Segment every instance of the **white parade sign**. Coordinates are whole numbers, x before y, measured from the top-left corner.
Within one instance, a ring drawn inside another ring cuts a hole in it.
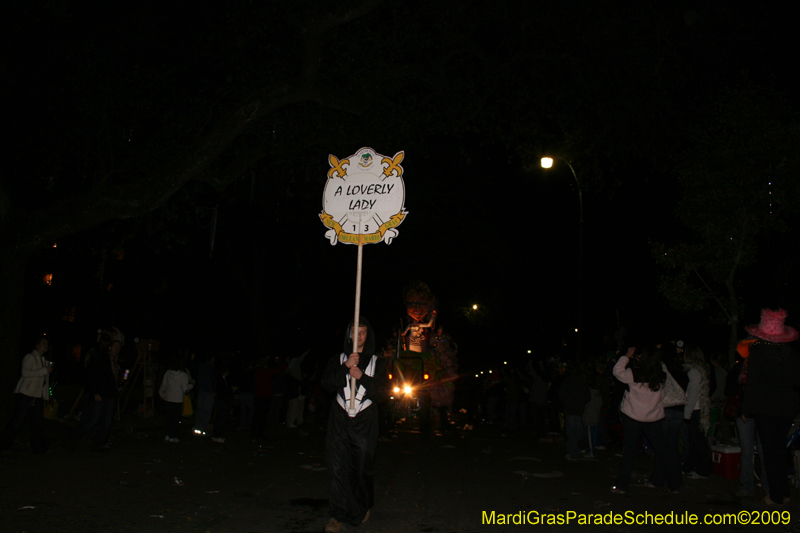
[[[405,156],[402,150],[391,157],[384,156],[365,146],[349,157],[339,160],[333,155],[329,155],[330,168],[323,196],[323,211],[320,215],[321,220],[329,229],[325,235],[334,246],[338,241],[349,244],[365,244],[383,242],[389,244],[398,234],[397,226],[401,224],[407,213],[404,208],[405,191],[402,177],[403,169],[400,164]]]

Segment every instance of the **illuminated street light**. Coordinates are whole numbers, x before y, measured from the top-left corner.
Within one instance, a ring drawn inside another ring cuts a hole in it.
[[[473,310],[477,310],[478,309],[478,305],[476,304],[475,303],[472,307]]]
[[[574,168],[568,160],[556,156],[554,157],[541,157],[541,167],[545,169],[551,169],[555,158],[567,164],[571,171],[576,183],[579,202],[579,228],[578,251],[578,276],[577,284],[578,288],[577,301],[577,321],[580,328],[582,323],[583,305],[583,251],[584,229],[582,190],[581,184],[578,178]],[[581,335],[577,334],[576,354],[579,359],[581,356],[582,348]],[[578,328],[575,328],[575,332],[578,333]]]
[[[559,157],[555,157],[561,161],[562,161],[568,165],[572,173],[576,183],[579,197],[580,216],[580,220],[581,226],[583,223],[583,211],[582,192],[582,188],[580,182],[577,177],[576,173],[573,167],[570,162],[565,159]],[[553,167],[554,158],[550,157],[541,157],[541,167],[545,169],[549,169]]]

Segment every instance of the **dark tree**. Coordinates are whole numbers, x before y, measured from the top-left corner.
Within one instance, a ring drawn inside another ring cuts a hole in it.
[[[672,247],[657,243],[653,248],[657,261],[671,270],[661,280],[661,291],[678,310],[695,311],[711,306],[717,309],[719,318],[730,325],[729,349],[732,357],[740,332],[740,321],[746,306],[740,287],[743,271],[759,260],[758,242],[766,235],[787,230],[787,218],[797,211],[800,198],[800,156],[796,153],[800,139],[800,124],[796,115],[779,95],[762,87],[748,86],[722,92],[705,122],[699,124],[692,135],[692,146],[683,153],[677,165],[683,194],[678,207],[678,217],[691,231],[691,238]],[[761,268],[775,276],[774,262],[765,261]]]
[[[58,239],[117,221],[138,218],[169,202],[191,198],[187,183],[227,196],[239,179],[267,197],[318,194],[323,176],[318,165],[328,153],[346,153],[365,144],[424,148],[429,140],[447,138],[468,167],[472,153],[483,148],[499,161],[530,166],[536,147],[568,146],[595,186],[617,182],[631,154],[637,168],[658,169],[648,155],[678,138],[685,93],[698,91],[698,73],[715,72],[703,81],[703,90],[731,64],[715,59],[715,43],[737,40],[737,10],[714,7],[688,18],[673,2],[653,2],[622,10],[612,1],[582,1],[544,6],[513,1],[409,4],[362,0],[345,0],[332,5],[311,2],[233,3],[220,10],[195,6],[91,6],[78,2],[21,4],[5,18],[6,56],[2,66],[10,109],[8,167],[0,183],[0,387],[10,387],[17,374],[24,272],[29,260]],[[467,189],[455,174],[447,185],[433,184],[419,208],[441,209],[439,190]],[[738,39],[735,50],[748,51],[746,39]]]

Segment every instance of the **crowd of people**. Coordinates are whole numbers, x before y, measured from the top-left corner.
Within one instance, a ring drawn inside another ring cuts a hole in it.
[[[622,464],[612,492],[627,492],[640,434],[646,435],[654,455],[654,471],[646,485],[656,488],[664,487],[673,492],[681,487],[681,472],[688,478],[703,479],[712,474],[711,450],[709,444],[712,417],[720,428],[730,428],[727,418],[735,420],[741,453],[739,498],[755,495],[754,469],[755,441],[761,441],[760,457],[762,468],[762,487],[766,493],[763,502],[770,506],[783,506],[789,500],[787,438],[791,425],[800,408],[800,357],[790,342],[797,340],[798,332],[785,324],[786,311],[763,309],[760,324],[746,326],[750,337],[738,345],[738,363],[727,373],[717,358],[707,358],[698,346],[666,343],[639,352],[633,346],[614,364],[613,375],[628,386],[619,408],[624,437]],[[682,433],[685,452],[681,455],[679,443]],[[719,439],[726,440],[729,433],[722,431]]]
[[[302,425],[304,414],[315,410],[314,394],[320,395],[321,363],[306,352],[289,357],[249,358],[230,352],[201,354],[189,353],[169,355],[152,363],[158,381],[148,394],[160,398],[164,416],[164,442],[179,443],[178,431],[180,423],[193,422],[193,434],[199,436],[209,435],[214,442],[225,443],[225,432],[230,429],[230,417],[235,411],[239,429],[249,432],[255,438],[263,436],[267,426],[284,425],[291,429]],[[123,359],[124,336],[116,330],[100,334],[95,345],[74,366],[80,366],[79,377],[72,380],[80,385],[80,392],[69,414],[63,417],[77,420],[77,425],[65,435],[65,446],[72,448],[91,434],[91,450],[102,453],[111,447],[110,436],[112,424],[119,416],[123,397],[133,394],[141,399],[141,382],[136,383],[136,392],[128,378],[136,354],[129,350]],[[54,363],[48,359],[49,339],[43,336],[36,339],[33,350],[22,359],[22,374],[14,391],[15,410],[0,437],[0,450],[9,451],[21,427],[29,419],[31,444],[34,453],[47,453],[48,447],[42,431],[44,410],[52,395]]]
[[[474,421],[478,416],[487,426],[553,443],[555,435],[565,436],[567,461],[592,461],[613,443],[621,447],[620,468],[611,492],[628,493],[639,449],[653,457],[652,471],[644,486],[678,492],[686,479],[706,479],[713,472],[710,440],[738,444],[741,450],[739,497],[752,497],[760,484],[767,506],[784,506],[789,500],[786,436],[800,408],[800,357],[793,344],[799,332],[785,324],[786,311],[763,309],[760,323],[746,327],[749,337],[738,345],[736,363],[726,370],[725,357],[706,354],[698,345],[674,339],[652,344],[620,342],[616,349],[594,360],[564,362],[557,358],[530,358],[522,364],[501,365],[474,377],[461,378],[461,403]],[[193,434],[201,438],[212,428],[211,440],[224,444],[235,400],[239,427],[258,439],[270,425],[296,429],[313,416],[321,427],[327,419],[327,447],[331,492],[343,497],[331,500],[331,520],[326,531],[339,531],[344,524],[358,525],[368,519],[373,500],[371,468],[381,424],[380,407],[389,395],[388,375],[394,342],[378,353],[374,334],[366,321],[360,323],[357,349],[353,348],[351,323],[342,353],[329,359],[307,350],[289,357],[247,358],[225,353],[168,357],[163,361],[158,394],[163,402],[165,444],[177,443],[180,418],[193,417]],[[110,448],[110,431],[127,375],[119,361],[125,338],[120,333],[104,335],[84,359],[83,406],[78,424],[66,439],[71,447],[94,431],[91,448],[98,452]],[[0,449],[9,450],[23,422],[29,418],[33,453],[45,453],[48,447],[42,434],[43,409],[51,394],[52,363],[45,358],[49,348],[48,339],[40,336],[22,362],[22,374],[14,391],[15,410],[0,437]],[[761,474],[756,476],[756,456]]]
[[[764,504],[780,506],[789,500],[787,474],[790,468],[785,440],[800,409],[800,357],[792,342],[798,338],[797,330],[785,324],[786,311],[763,309],[760,323],[746,327],[749,336],[738,345],[735,364],[727,369],[721,354],[708,355],[696,344],[673,339],[651,344],[620,342],[616,349],[593,361],[563,362],[559,359],[529,360],[525,366],[495,368],[482,375],[481,405],[484,421],[509,431],[528,426],[540,440],[551,440],[553,435],[565,435],[567,461],[592,460],[614,440],[622,447],[620,470],[611,491],[620,494],[628,492],[638,450],[643,450],[653,456],[653,470],[644,486],[677,492],[686,479],[707,479],[713,471],[711,442],[723,445],[739,444],[741,456],[739,497],[753,497],[759,484],[765,493]],[[755,474],[756,457],[760,458],[760,475]]]

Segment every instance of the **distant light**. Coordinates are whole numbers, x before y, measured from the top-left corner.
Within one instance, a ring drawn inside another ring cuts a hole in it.
[[[52,247],[55,248],[57,247],[57,243],[54,243]]]
[[[52,281],[53,275],[52,273],[48,273],[44,275],[43,279],[43,283],[46,285],[52,285]]]
[[[475,303],[472,307],[473,310],[477,310],[478,309],[478,305],[476,304]]]
[[[549,157],[545,157],[541,158],[541,167],[547,169],[552,167],[553,163],[553,159]]]
[[[578,328],[576,328],[573,330],[577,333],[578,332]]]
[[[475,376],[476,378],[480,376],[478,374],[477,373]]]
[[[480,374],[483,374],[485,372],[481,371]]]
[[[532,353],[531,350],[527,350],[528,355],[529,354]]]
[[[491,374],[492,372],[492,370],[489,370],[488,373]]]
[[[507,363],[508,362],[504,361],[504,365],[507,365]]]

